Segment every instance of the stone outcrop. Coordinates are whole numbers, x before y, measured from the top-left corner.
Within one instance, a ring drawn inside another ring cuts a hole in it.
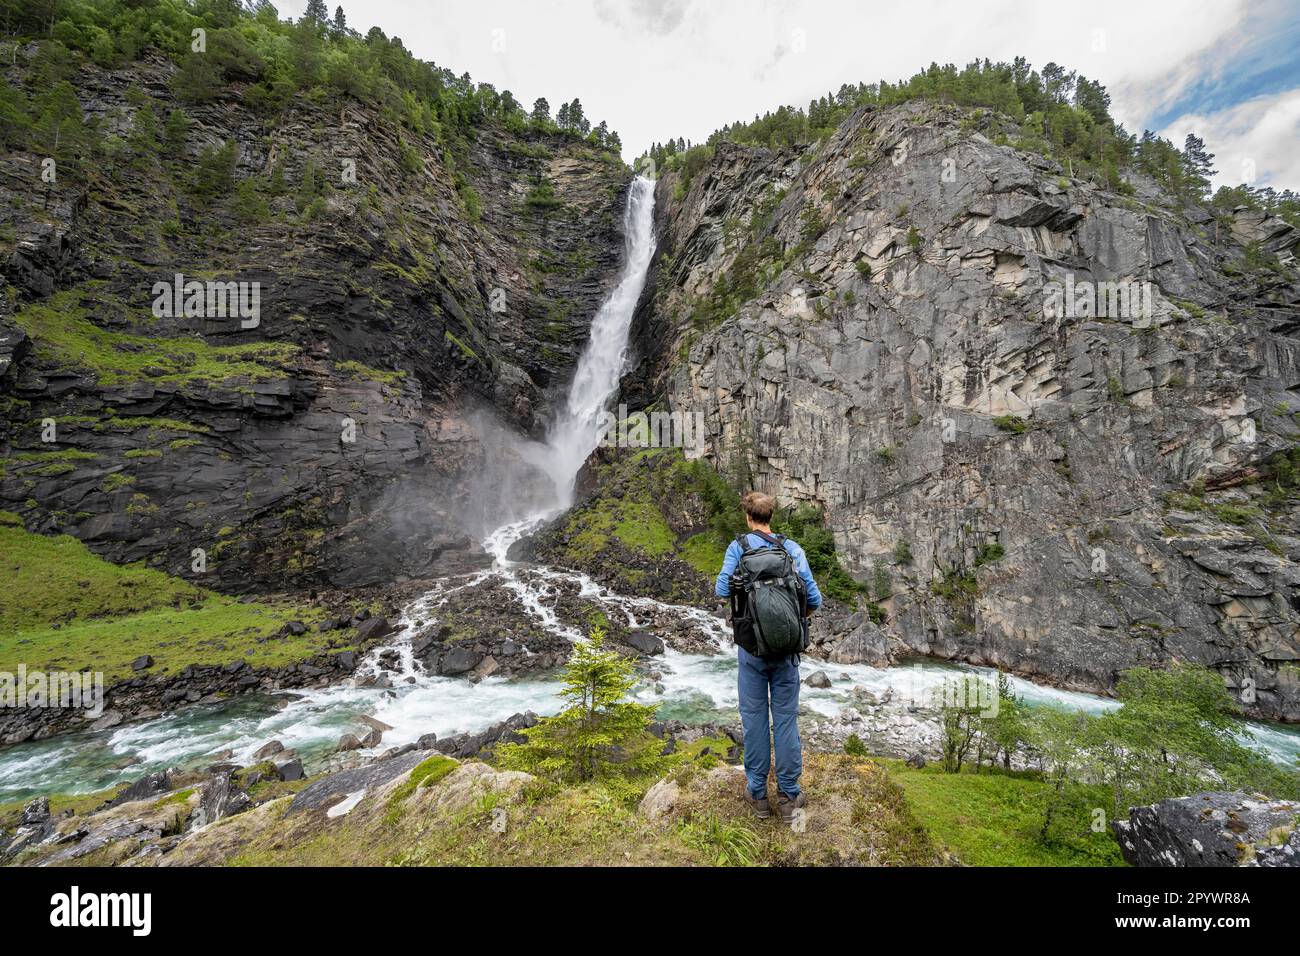
[[[1131,808],[1128,820],[1114,821],[1114,831],[1126,861],[1134,866],[1185,866],[1196,867],[1253,866],[1263,867],[1300,866],[1300,803],[1238,793],[1213,792],[1165,800],[1153,805]]]
[[[1285,224],[1238,209],[1226,227],[1133,174],[1123,194],[1079,178],[1049,159],[991,141],[989,114],[917,102],[884,110],[864,107],[816,147],[777,151],[722,142],[682,193],[680,172],[662,176],[657,192],[658,252],[634,326],[635,362],[623,395],[633,408],[660,398],[677,411],[705,414],[708,462],[787,501],[824,507],[840,559],[861,581],[888,580],[879,618],[821,634],[820,657],[880,664],[914,653],[990,665],[1070,688],[1106,692],[1124,668],[1181,659],[1218,669],[1252,715],[1300,721],[1300,519],[1286,477],[1300,433],[1300,286],[1292,261],[1300,235]],[[1244,241],[1267,247],[1278,267],[1253,269]]]

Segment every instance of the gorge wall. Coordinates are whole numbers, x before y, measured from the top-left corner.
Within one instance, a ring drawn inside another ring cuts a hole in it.
[[[485,487],[481,475],[543,430],[553,393],[563,388],[620,260],[622,209],[631,173],[616,155],[567,136],[483,120],[459,135],[402,124],[377,104],[331,95],[296,96],[276,115],[255,108],[246,82],[219,83],[207,101],[181,104],[173,94],[176,67],[170,59],[150,54],[127,67],[106,71],[83,57],[64,69],[85,124],[99,139],[80,170],[47,183],[41,154],[16,148],[0,154],[0,388],[1,508],[20,514],[31,531],[74,534],[103,556],[189,575],[194,547],[208,553],[207,583],[230,590],[369,584],[480,561],[477,538],[503,505],[492,494],[524,494],[527,488]],[[238,321],[154,316],[154,283],[188,279],[260,283],[260,323],[244,330]],[[13,88],[47,89],[42,46],[20,46],[2,69]],[[176,130],[164,125],[179,107],[189,119]]]
[[[775,151],[723,142],[687,185],[679,171],[658,182],[659,251],[634,330],[638,362],[624,384],[627,399],[705,413],[708,435],[704,459],[737,482],[824,507],[843,563],[873,589],[881,611],[830,642],[834,659],[882,662],[917,653],[993,665],[1065,687],[1107,691],[1125,667],[1177,660],[1218,668],[1252,714],[1300,720],[1300,525],[1293,490],[1300,405],[1300,288],[1294,262],[1300,235],[1284,222],[1242,209],[1226,220],[1174,201],[1137,175],[1123,193],[1100,188],[1041,156],[996,143],[991,113],[915,102],[887,109],[862,108],[819,145]],[[1062,314],[1047,307],[1053,283],[1150,282],[1150,315]]]

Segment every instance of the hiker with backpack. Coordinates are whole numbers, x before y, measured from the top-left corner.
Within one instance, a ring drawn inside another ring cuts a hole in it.
[[[745,796],[761,819],[772,815],[766,785],[774,746],[778,789],[777,813],[783,822],[791,823],[806,800],[800,786],[802,763],[797,717],[800,685],[799,655],[808,646],[808,618],[823,602],[800,545],[772,532],[770,523],[776,504],[774,497],[753,490],[741,498],[749,531],[730,543],[714,588],[717,596],[730,597],[734,639],[737,645],[739,705],[744,734],[744,764],[747,780]]]

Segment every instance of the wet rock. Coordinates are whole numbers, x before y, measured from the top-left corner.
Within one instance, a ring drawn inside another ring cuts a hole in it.
[[[336,752],[341,753],[360,749],[364,746],[361,740],[351,733],[345,733],[340,739],[336,747]]]
[[[262,761],[281,753],[286,749],[280,740],[271,740],[253,753],[253,761]]]
[[[484,656],[469,647],[457,646],[446,652],[439,661],[438,673],[442,675],[452,676],[462,674],[472,670]]]
[[[416,742],[416,749],[423,750],[435,749],[438,739],[437,734],[432,732],[421,735]]]
[[[805,680],[806,684],[811,687],[824,689],[832,686],[831,681],[825,671],[819,670],[809,675]]]
[[[113,728],[121,724],[123,720],[123,715],[118,710],[107,710],[95,721],[91,725],[91,731],[100,731]]]
[[[444,754],[462,759],[476,756],[483,750],[501,741],[522,743],[527,740],[518,731],[537,725],[537,715],[530,711],[516,714],[480,732],[459,734],[439,740],[435,743],[435,749]]]
[[[650,656],[664,654],[665,644],[660,638],[644,630],[630,631],[624,638],[625,643],[637,650],[639,654]]]

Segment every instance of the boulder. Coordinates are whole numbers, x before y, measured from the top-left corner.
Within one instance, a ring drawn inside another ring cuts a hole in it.
[[[624,639],[625,643],[637,650],[639,654],[646,656],[663,655],[665,648],[665,644],[661,639],[647,631],[641,630],[636,630],[628,633]]]
[[[461,674],[471,671],[484,656],[474,651],[471,647],[456,646],[445,653],[439,661],[438,670],[439,674],[448,676]]]
[[[822,689],[831,687],[831,681],[827,674],[822,670],[818,670],[811,674],[805,681],[808,686]]]
[[[346,733],[340,739],[336,748],[336,752],[345,752],[355,750],[362,749],[363,743],[354,734]]]
[[[385,636],[391,632],[392,628],[387,619],[381,616],[367,618],[357,626],[356,639],[360,642]]]
[[[224,771],[211,776],[201,785],[198,804],[192,818],[192,828],[196,829],[210,824],[224,817],[235,815],[246,810],[252,805],[248,794],[234,785],[232,772]]]
[[[285,751],[284,745],[278,740],[271,740],[256,751],[252,755],[254,761],[262,761]]]
[[[297,756],[289,759],[274,761],[275,768],[281,780],[290,782],[304,779],[306,775],[301,761]]]
[[[171,791],[171,770],[163,770],[148,774],[136,780],[110,802],[115,806],[158,796]]]
[[[1128,820],[1117,820],[1112,824],[1124,858],[1133,866],[1259,866],[1263,867],[1300,866],[1300,801],[1279,800],[1238,792],[1209,792],[1186,797],[1167,799],[1153,805],[1131,808]]]
[[[131,662],[132,671],[139,672],[151,668],[154,664],[154,659],[149,655],[141,655]]]
[[[388,760],[377,761],[358,767],[322,776],[297,793],[285,814],[290,815],[306,810],[316,809],[333,803],[338,797],[364,790],[373,791],[410,770],[429,756],[428,751],[413,751]]]

